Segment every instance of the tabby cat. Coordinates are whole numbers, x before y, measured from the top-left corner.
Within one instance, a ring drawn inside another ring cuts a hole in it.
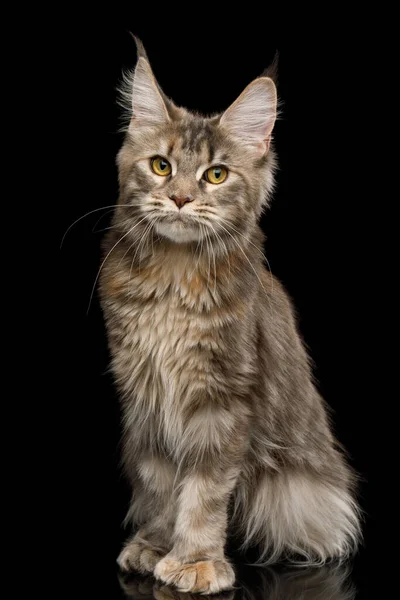
[[[162,91],[155,79],[142,44],[137,41],[139,58],[134,72],[125,78],[124,98],[129,100],[129,123],[118,158],[120,195],[110,230],[105,239],[100,289],[112,360],[112,369],[122,400],[124,470],[134,490],[126,521],[137,530],[118,558],[120,569],[154,573],[156,578],[183,591],[213,593],[232,588],[236,574],[223,552],[228,534],[240,538],[243,548],[258,545],[260,562],[270,563],[282,558],[319,564],[331,557],[345,557],[356,548],[360,530],[353,475],[332,435],[323,401],[313,384],[309,360],[297,330],[292,304],[281,284],[264,267],[263,236],[258,221],[272,194],[276,161],[271,139],[277,112],[277,93],[273,79],[265,75],[253,80],[225,113],[206,118],[175,105]]]

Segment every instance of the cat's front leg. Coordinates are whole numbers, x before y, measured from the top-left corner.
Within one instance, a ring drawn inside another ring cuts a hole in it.
[[[135,470],[138,474],[138,478],[134,487],[132,500],[127,519],[134,524],[140,522],[141,526],[135,535],[127,541],[119,556],[117,561],[122,571],[136,571],[144,574],[153,572],[155,566],[160,559],[167,554],[172,547],[172,537],[176,512],[173,496],[173,484],[176,471],[171,462],[159,456],[146,454],[135,459]]]
[[[177,512],[173,537],[173,549],[155,566],[154,575],[163,582],[175,586],[181,591],[211,594],[232,588],[235,580],[234,570],[224,555],[224,549],[226,540],[228,503],[239,474],[246,445],[247,433],[247,417],[244,411],[239,410],[235,415],[235,406],[228,410],[219,408],[208,409],[193,415],[186,428],[191,434],[184,436],[186,445],[180,448],[185,466],[185,473],[180,483],[180,492],[177,499]]]

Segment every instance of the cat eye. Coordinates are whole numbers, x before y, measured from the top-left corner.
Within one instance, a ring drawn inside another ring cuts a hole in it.
[[[224,167],[220,166],[216,166],[208,169],[204,172],[203,177],[206,181],[212,184],[219,184],[225,181],[228,175],[228,170]]]
[[[154,173],[160,176],[166,176],[171,174],[172,169],[170,164],[167,160],[160,156],[157,156],[152,158],[150,163],[152,169]]]

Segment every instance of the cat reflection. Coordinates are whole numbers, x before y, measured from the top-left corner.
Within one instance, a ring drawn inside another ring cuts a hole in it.
[[[237,586],[235,590],[212,596],[213,600],[355,600],[355,591],[348,578],[349,570],[335,566],[316,569],[297,569],[278,571],[270,568],[266,569],[256,568],[240,568],[238,575]],[[206,596],[181,592],[157,582],[151,577],[146,578],[139,576],[120,576],[120,584],[125,594],[127,599],[144,600],[197,600]]]

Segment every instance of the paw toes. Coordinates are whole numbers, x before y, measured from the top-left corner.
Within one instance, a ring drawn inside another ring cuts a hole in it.
[[[150,548],[144,548],[140,555],[140,566],[144,571],[149,572],[153,572],[156,565],[162,557],[160,553]]]
[[[117,559],[117,563],[122,571],[129,571],[135,569],[135,565],[137,564],[139,556],[140,551],[137,545],[131,543],[126,546],[121,552]]]
[[[146,545],[139,542],[131,542],[123,549],[118,558],[117,562],[121,570],[126,572],[129,571],[136,571],[143,574],[152,573],[156,564],[159,562],[162,556],[159,552]]]
[[[167,584],[173,585],[179,590],[183,592],[193,592],[206,594],[217,593],[224,590],[232,589],[235,578],[234,571],[228,562],[224,560],[212,561],[201,561],[194,563],[185,564],[171,558],[163,558],[156,566],[154,573],[155,577]]]

